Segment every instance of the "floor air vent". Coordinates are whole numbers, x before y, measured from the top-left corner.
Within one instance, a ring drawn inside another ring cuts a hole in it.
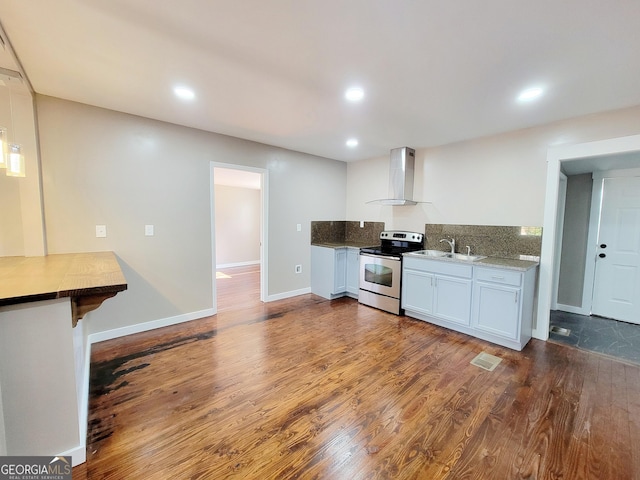
[[[501,361],[503,359],[484,352],[480,352],[470,363],[473,365],[484,369],[489,371],[493,371]]]
[[[569,329],[557,326],[551,326],[549,332],[554,333],[564,336],[569,336],[571,332],[571,330]]]

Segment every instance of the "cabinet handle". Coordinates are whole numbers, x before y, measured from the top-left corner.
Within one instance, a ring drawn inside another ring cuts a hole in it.
[[[492,276],[491,278],[495,280],[503,280],[506,278],[503,276]]]
[[[519,302],[518,301],[518,293],[520,292],[516,291],[515,294],[515,303]]]

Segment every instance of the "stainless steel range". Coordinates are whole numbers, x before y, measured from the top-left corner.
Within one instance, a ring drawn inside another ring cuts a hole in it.
[[[382,231],[380,237],[381,243],[379,247],[367,248],[361,248],[360,256],[359,302],[371,306],[396,314],[401,314],[401,299],[402,253],[424,249],[424,235],[420,233],[401,231]]]

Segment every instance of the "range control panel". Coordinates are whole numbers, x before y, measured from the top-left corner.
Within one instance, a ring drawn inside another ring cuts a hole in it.
[[[413,232],[399,231],[383,231],[380,235],[380,240],[405,240],[403,241],[422,243],[424,235],[420,233]]]

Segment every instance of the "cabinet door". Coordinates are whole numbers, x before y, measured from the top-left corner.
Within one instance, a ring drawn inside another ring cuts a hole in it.
[[[335,254],[334,249],[317,246],[311,246],[311,292],[325,298],[331,298],[332,291],[334,287],[334,276],[335,278],[334,260]]]
[[[403,273],[402,294],[402,308],[425,314],[433,314],[433,296],[434,274],[422,272],[416,270],[404,269]]]
[[[464,325],[470,325],[472,281],[470,280],[452,277],[435,275],[435,285],[434,316],[453,322]]]
[[[511,339],[517,340],[519,337],[519,330],[520,320],[519,316],[521,296],[520,289],[481,282],[477,282],[475,287],[474,300],[474,318],[475,328]]]
[[[359,259],[360,261],[359,249],[349,248],[347,250],[347,276],[346,283],[347,281],[347,286],[346,290],[350,293],[354,294],[358,294],[359,290]]]
[[[336,248],[335,251],[335,259],[334,263],[335,267],[334,276],[334,289],[332,293],[335,294],[344,293],[347,287],[346,282],[347,253],[347,248]]]

